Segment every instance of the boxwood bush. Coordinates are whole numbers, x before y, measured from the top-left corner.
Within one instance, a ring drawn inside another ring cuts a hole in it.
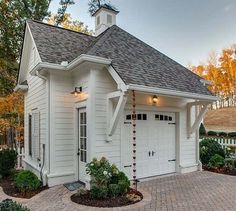
[[[219,132],[219,136],[222,137],[227,137],[227,133],[225,132]]]
[[[212,156],[209,161],[208,166],[210,167],[214,167],[218,168],[224,166],[224,158],[220,155],[216,154]]]
[[[16,188],[20,190],[21,192],[25,193],[27,191],[32,191],[36,190],[40,187],[41,183],[37,176],[33,173],[32,172],[27,170],[22,170],[24,171],[19,172],[16,177],[15,180],[15,184]]]
[[[228,133],[228,136],[232,138],[236,138],[236,132],[230,132],[232,133]]]
[[[225,158],[225,153],[220,144],[212,139],[206,138],[200,142],[200,159],[203,165],[207,165],[209,162],[212,156],[215,156],[213,155],[217,154]]]
[[[2,200],[4,201],[0,202],[0,211],[29,211],[31,210],[26,207],[24,207],[20,204],[15,202],[10,199],[5,199],[7,200]]]
[[[17,153],[13,150],[9,149],[5,149],[1,151],[0,152],[0,174],[2,177],[6,177],[10,175],[12,171],[15,167],[17,159]]]
[[[208,131],[207,135],[208,133],[208,136],[217,136],[217,132],[213,131]]]

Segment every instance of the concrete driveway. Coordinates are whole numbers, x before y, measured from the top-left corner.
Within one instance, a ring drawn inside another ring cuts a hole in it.
[[[143,208],[134,208],[130,210],[135,211],[193,211],[191,210],[198,211],[236,211],[236,177],[235,177],[208,172],[196,172],[188,174],[171,176],[162,177],[139,183],[139,188],[140,188],[150,193],[152,197],[151,202]],[[70,195],[73,194],[63,186],[56,186],[49,189],[28,200],[12,199],[18,201],[27,206],[33,211],[61,211],[59,210],[68,211],[81,210],[88,211],[89,209],[76,204],[70,201]],[[4,194],[0,188],[0,201],[6,198],[11,198]],[[128,210],[123,207],[118,209],[119,210]],[[103,209],[106,210],[118,210],[114,209]]]
[[[144,182],[140,183],[139,187],[152,194],[152,199],[151,206],[146,208],[145,210],[170,211],[219,211],[236,211],[236,177],[203,171],[204,172],[197,172],[181,175],[172,176],[159,178]]]

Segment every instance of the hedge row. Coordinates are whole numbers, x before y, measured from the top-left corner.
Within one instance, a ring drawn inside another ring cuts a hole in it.
[[[209,136],[216,136],[223,137],[236,138],[236,132],[229,132],[231,133],[222,132],[208,131],[207,134]]]
[[[201,123],[199,130],[200,137],[201,136],[207,136],[205,135],[212,136],[227,137],[232,138],[236,138],[236,132],[229,132],[231,133],[222,132],[210,131],[206,132],[206,130],[203,124]]]

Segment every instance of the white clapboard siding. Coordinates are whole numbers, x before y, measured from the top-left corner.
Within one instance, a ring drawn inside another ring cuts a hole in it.
[[[35,45],[34,44],[31,37],[28,36],[26,41],[28,45],[27,50],[27,58],[23,61],[25,62],[24,67],[27,71],[26,78],[29,88],[25,95],[24,101],[25,115],[24,129],[25,151],[25,157],[27,161],[33,160],[35,161],[39,161],[38,159],[42,160],[42,155],[39,153],[42,153],[40,144],[46,144],[47,130],[46,125],[47,119],[46,113],[47,109],[47,101],[46,103],[47,95],[47,91],[46,84],[47,82],[43,80],[38,77],[30,75],[30,72],[35,65],[41,61]],[[28,125],[29,115],[32,114],[32,156],[29,155],[29,145],[28,141],[29,133],[28,135],[29,129]],[[30,162],[29,166],[33,165],[34,169],[38,168],[38,162]],[[27,169],[27,162],[26,167]]]
[[[95,136],[94,157],[100,158],[103,156],[107,158],[108,158],[111,163],[115,163],[119,168],[120,166],[120,161],[121,163],[120,156],[120,138],[121,140],[120,133],[120,122],[118,125],[113,136],[112,137],[112,141],[110,142],[106,142],[107,138],[106,134],[107,116],[106,118],[107,112],[107,103],[106,105],[107,94],[111,92],[116,91],[117,87],[117,86],[115,82],[106,70],[102,70],[104,71],[97,71],[95,75],[95,118],[94,120],[96,124],[95,125]]]
[[[187,138],[187,110],[185,109],[180,112],[180,165],[185,166],[196,164],[196,135],[197,134],[193,133],[190,138]],[[194,114],[195,109],[192,109],[192,114],[191,112],[192,118],[193,121],[195,118],[195,112]]]
[[[83,93],[88,94],[88,84],[89,72],[83,71],[79,71],[72,77],[68,76],[68,74],[58,73],[52,74],[50,75],[51,89],[51,97],[50,101],[51,105],[51,143],[51,170],[55,173],[70,172],[74,172],[75,166],[75,140],[75,126],[74,124],[75,120],[75,97],[71,93],[75,87],[83,86]]]

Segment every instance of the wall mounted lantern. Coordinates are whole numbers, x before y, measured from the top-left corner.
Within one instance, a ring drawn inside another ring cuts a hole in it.
[[[82,91],[82,87],[75,87],[74,91],[70,93],[73,94],[74,94],[75,97],[77,97],[79,93],[80,94]]]
[[[158,98],[155,94],[152,99],[153,103],[157,103],[158,99]]]

